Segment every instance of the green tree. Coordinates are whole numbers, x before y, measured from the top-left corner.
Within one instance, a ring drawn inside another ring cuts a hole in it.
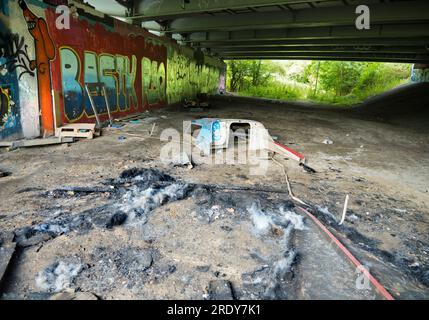
[[[243,60],[230,60],[232,61],[228,61],[227,68],[228,68],[229,82],[229,90],[233,92],[236,92],[243,88],[245,83],[246,78],[248,75],[249,71],[248,62]]]
[[[237,92],[241,90],[246,90],[251,86],[255,86],[266,85],[271,78],[272,78],[276,68],[270,61],[252,60],[232,60],[227,62],[228,72],[228,78],[229,90],[233,92]]]

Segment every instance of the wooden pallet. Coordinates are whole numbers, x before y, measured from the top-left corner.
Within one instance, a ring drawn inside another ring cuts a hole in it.
[[[68,124],[63,126],[59,128],[57,128],[56,135],[58,137],[63,138],[67,137],[80,138],[93,139],[96,132],[95,128],[96,124],[94,124],[75,123],[77,124]]]

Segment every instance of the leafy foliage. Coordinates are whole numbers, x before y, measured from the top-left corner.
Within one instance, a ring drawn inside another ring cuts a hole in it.
[[[245,60],[241,61],[228,61],[228,87],[230,91],[243,95],[264,97],[274,99],[307,100],[322,102],[348,105],[361,102],[369,97],[388,90],[409,81],[411,70],[410,64],[401,64],[366,62],[315,61],[309,62],[300,62],[292,61],[282,62],[253,60],[249,61]]]

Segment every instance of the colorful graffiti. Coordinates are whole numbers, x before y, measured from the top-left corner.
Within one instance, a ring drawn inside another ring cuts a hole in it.
[[[11,72],[4,66],[1,68],[0,66],[0,139],[18,133],[20,129],[20,120],[19,122],[20,115],[18,107],[19,105],[19,93],[18,78],[16,72]],[[4,58],[0,58],[0,65],[6,63]]]
[[[26,73],[31,73],[29,67],[29,60],[27,52],[27,47],[24,42],[24,39],[17,34],[7,33],[0,33],[0,139],[16,134],[20,131],[19,96],[19,89],[18,80]],[[0,20],[0,30],[7,30]],[[18,76],[18,71],[21,74]]]
[[[20,72],[19,78],[20,80],[23,75],[28,74],[34,77],[35,74],[31,67],[31,61],[29,57],[28,50],[28,45],[26,45],[23,37],[17,34],[10,33],[8,34],[4,34],[0,33],[0,58],[3,58],[2,63],[0,65],[0,72],[5,73],[6,71],[13,72],[19,68]]]
[[[9,7],[8,0],[0,0],[0,13],[2,13],[4,15],[9,15]]]
[[[69,122],[95,122],[94,114],[85,86],[91,83],[103,83],[106,89],[109,106],[114,117],[119,117],[153,108],[161,107],[196,95],[201,92],[211,93],[219,89],[220,63],[215,67],[206,62],[203,52],[198,54],[189,49],[184,50],[172,40],[158,37],[139,27],[122,22],[101,14],[96,15],[90,7],[86,11],[84,3],[78,6],[79,16],[72,17],[69,30],[58,30],[55,25],[57,17],[54,4],[67,2],[63,0],[52,0],[40,2],[19,0],[0,0],[0,24],[5,20],[7,25],[14,25],[15,33],[3,32],[9,29],[0,25],[0,139],[20,130],[25,131],[28,127],[18,128],[28,119],[34,122],[40,113],[41,131],[38,123],[29,128],[33,135],[45,132],[52,133],[55,127]],[[107,107],[101,92],[92,92],[94,102],[102,121],[107,120]]]
[[[79,119],[85,115],[90,117],[94,115],[83,84],[98,83],[105,83],[111,113],[129,111],[138,109],[139,103],[137,91],[143,93],[142,105],[153,105],[165,101],[165,87],[166,79],[164,62],[152,61],[144,56],[141,61],[141,77],[142,89],[136,90],[137,69],[138,61],[134,54],[130,57],[103,53],[98,55],[88,50],[83,53],[84,59],[82,65],[78,52],[69,47],[61,47],[60,54],[62,84],[64,99],[64,112],[67,120],[72,121]],[[94,102],[97,107],[97,112],[101,114],[108,113],[104,98],[100,94],[94,97]],[[84,82],[80,82],[82,70]]]
[[[103,83],[106,89],[110,109],[114,116],[120,116],[143,111],[150,107],[160,107],[166,105],[166,73],[167,51],[163,43],[152,36],[148,37],[149,33],[137,27],[120,23],[112,29],[109,24],[104,25],[100,23],[94,24],[90,23],[85,19],[73,19],[70,31],[60,32],[56,30],[53,35],[59,54],[53,65],[53,90],[62,93],[60,115],[62,123],[73,122],[94,122],[94,113],[84,85],[94,83]],[[107,117],[107,108],[105,101],[100,92],[92,92],[93,98],[97,111],[103,121]],[[51,25],[54,20],[51,15],[49,19]],[[82,41],[77,42],[76,38],[81,36]]]
[[[429,82],[429,66],[426,68],[413,68],[412,72],[411,81],[414,82],[418,83],[421,82]]]
[[[52,39],[49,33],[46,21],[42,18],[36,16],[28,7],[25,1],[19,0],[19,6],[21,7],[28,29],[34,40],[35,46],[36,60],[31,61],[30,66],[32,70],[37,70],[37,71],[39,106],[41,113],[41,123],[43,130],[49,133],[53,133],[54,129],[53,103],[51,93],[51,78],[50,63],[55,57],[55,47]]]
[[[187,97],[192,97],[199,93],[212,93],[218,90],[219,85],[220,69],[206,65],[198,65],[196,61],[180,53],[172,47],[170,50],[168,61],[168,78],[167,87],[168,103],[176,103]]]
[[[90,51],[84,51],[83,65],[78,54],[73,48],[63,46],[60,50],[60,56],[63,92],[64,98],[64,112],[67,120],[73,121],[82,117],[84,113],[88,116],[94,115],[83,84],[95,83],[104,83],[107,93],[109,105],[112,112],[125,111],[138,107],[138,99],[135,87],[137,64],[137,59],[134,55],[130,58],[125,56],[107,54],[103,53],[98,55]],[[101,97],[101,92],[94,99],[98,113],[102,114],[107,113],[107,107],[105,104],[105,99]],[[80,82],[82,70],[83,70],[83,83]]]

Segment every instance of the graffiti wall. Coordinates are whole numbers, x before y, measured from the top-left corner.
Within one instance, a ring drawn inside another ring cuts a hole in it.
[[[414,65],[413,67],[411,79],[412,82],[417,82],[415,83],[424,82],[429,82],[429,65]]]
[[[0,139],[9,138],[34,137],[40,134],[39,125],[38,98],[37,89],[37,73],[34,61],[35,54],[34,41],[28,31],[28,26],[25,21],[24,15],[18,1],[1,0],[0,3]]]
[[[167,95],[169,103],[174,103],[179,101],[185,97],[189,97],[194,96],[200,92],[211,93],[219,90],[220,80],[221,82],[222,67],[214,61],[210,63],[205,63],[208,57],[194,58],[194,51],[187,48],[180,48],[170,47],[168,51],[168,74]]]
[[[96,110],[102,120],[108,119],[106,100],[102,91],[96,91],[91,84],[101,84],[105,86],[108,105],[114,117],[120,117],[177,102],[187,97],[191,97],[201,92],[214,93],[219,89],[219,82],[224,69],[224,63],[187,48],[182,48],[170,39],[158,37],[140,28],[104,15],[83,4],[74,1],[0,0],[0,21],[1,25],[0,44],[1,48],[0,61],[0,139],[9,136],[36,136],[42,133],[53,133],[55,127],[67,123],[95,121],[94,111],[87,92],[92,96]],[[75,13],[70,18],[70,27],[66,29],[58,28],[57,21],[59,15],[54,4],[68,3]]]

